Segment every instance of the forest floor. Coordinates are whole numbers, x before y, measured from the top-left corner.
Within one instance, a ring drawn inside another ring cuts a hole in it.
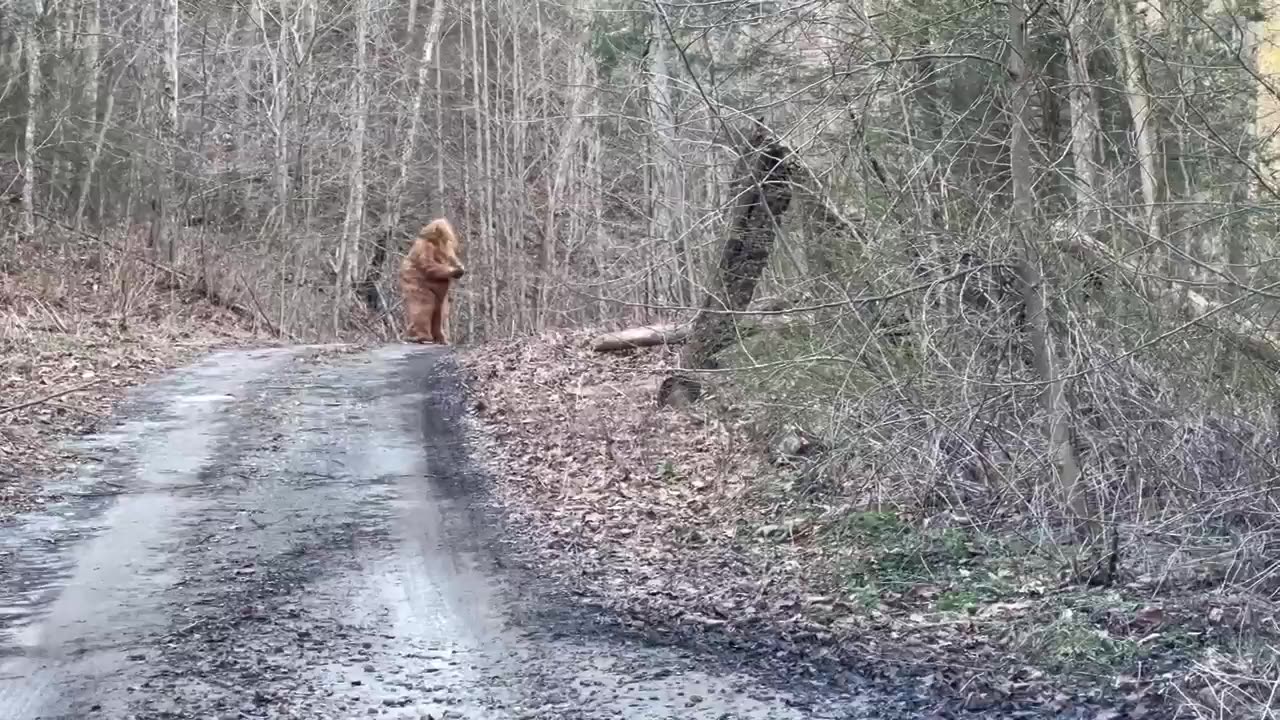
[[[254,333],[242,317],[190,291],[166,289],[163,274],[136,263],[122,279],[120,265],[101,270],[95,248],[71,245],[63,249],[35,250],[26,247],[18,258],[7,247],[0,255],[0,523],[55,498],[43,493],[41,480],[68,470],[72,456],[62,449],[66,438],[95,430],[127,389],[218,347],[270,343]]]
[[[588,350],[589,333],[561,334],[462,351],[471,396],[473,436],[495,482],[495,499],[512,519],[532,560],[585,602],[601,606],[642,632],[661,631],[690,642],[740,642],[745,636],[771,636],[795,668],[853,670],[866,679],[920,688],[936,707],[959,704],[982,715],[1029,711],[1037,718],[1082,705],[1099,709],[1086,717],[1271,717],[1275,649],[1280,639],[1268,602],[1211,588],[1174,588],[1146,578],[1128,578],[1106,589],[1067,582],[1066,564],[1041,548],[1020,544],[1014,532],[995,535],[953,516],[946,525],[882,508],[862,508],[803,488],[803,467],[778,465],[745,427],[752,419],[705,409],[662,409],[653,402],[657,383],[675,358],[664,348],[601,356]]]

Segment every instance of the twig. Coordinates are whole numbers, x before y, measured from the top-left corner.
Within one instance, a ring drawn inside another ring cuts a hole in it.
[[[37,217],[71,232],[77,233],[87,239],[93,240],[122,255],[133,258],[156,270],[169,274],[171,278],[176,278],[186,283],[189,289],[195,278],[189,273],[149,259],[143,254],[120,246],[101,235],[83,230],[41,213],[35,213]],[[244,318],[254,317],[254,313],[242,305],[221,296],[206,287],[196,291],[207,300],[227,309]],[[183,286],[179,283],[174,286],[180,290]],[[274,330],[274,326],[268,321],[269,327]]]
[[[69,334],[69,330],[58,314],[51,309],[48,304],[38,299],[34,299],[36,303],[54,323],[61,332]]]
[[[85,389],[99,383],[103,379],[99,378],[89,382],[45,396],[29,401],[8,407],[0,408],[0,415],[2,415],[19,410],[47,402]]]
[[[174,637],[184,635],[197,628],[208,623],[211,619],[206,617],[198,619],[172,631],[164,637]]]
[[[104,417],[102,413],[97,412],[90,409],[53,401],[49,401],[50,405],[72,412],[94,417],[99,418]]]
[[[283,327],[276,325],[270,318],[262,306],[252,288],[238,270],[234,270],[236,278],[246,290],[262,322],[278,337],[282,335],[294,342],[299,342],[299,339]]]
[[[36,212],[36,216],[65,230],[76,233],[87,239],[93,240],[123,255],[132,257],[157,270],[185,280],[191,280],[191,276],[185,272],[152,260],[141,253],[122,247],[102,236],[85,230],[76,228],[55,218]]]

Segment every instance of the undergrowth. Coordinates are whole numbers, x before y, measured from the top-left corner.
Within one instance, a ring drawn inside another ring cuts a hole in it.
[[[150,262],[144,254],[107,252],[100,243],[69,234],[18,244],[10,239],[0,250],[0,518],[38,505],[48,498],[42,494],[41,481],[61,472],[73,458],[62,450],[63,439],[93,430],[109,415],[112,403],[130,386],[219,346],[271,342],[251,318]]]
[[[1184,717],[1273,717],[1280,703],[1270,689],[1280,685],[1273,649],[1280,645],[1273,604],[1280,580],[1271,556],[1280,543],[1276,478],[1280,476],[1280,428],[1270,403],[1276,389],[1272,374],[1237,357],[1226,363],[1214,338],[1194,328],[1134,354],[1137,319],[1117,311],[1107,318],[1075,319],[1073,368],[1090,368],[1069,383],[1076,455],[1081,459],[1090,505],[1107,538],[1082,556],[1064,521],[1060,492],[1051,479],[1039,391],[1015,330],[999,315],[915,321],[906,341],[869,340],[839,317],[747,340],[722,363],[736,369],[721,386],[717,403],[739,415],[765,419],[748,425],[756,442],[774,458],[773,470],[759,478],[739,507],[750,518],[742,534],[771,540],[754,549],[776,561],[784,554],[820,590],[846,602],[850,612],[906,633],[945,630],[955,644],[980,640],[998,649],[999,661],[1031,675],[1070,676],[1131,694],[1154,693],[1175,701]],[[797,432],[810,439],[803,454],[777,452]],[[752,533],[752,528],[793,527],[792,533]]]

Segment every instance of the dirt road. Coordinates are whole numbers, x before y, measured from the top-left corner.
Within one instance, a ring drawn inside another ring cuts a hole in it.
[[[537,578],[518,578],[502,565],[490,523],[476,501],[478,484],[462,442],[460,386],[449,352],[431,347],[390,346],[365,353],[315,357],[311,348],[224,352],[139,390],[108,431],[82,441],[85,464],[78,475],[53,488],[67,499],[0,531],[0,719],[23,720],[66,718],[496,718],[882,718],[872,697],[815,694],[706,657],[611,638],[570,606],[537,597]]]

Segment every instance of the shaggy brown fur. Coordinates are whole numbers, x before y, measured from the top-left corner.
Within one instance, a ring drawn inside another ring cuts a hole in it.
[[[405,305],[406,328],[405,339],[411,342],[426,342],[449,344],[444,330],[448,313],[448,292],[453,281],[463,277],[465,270],[458,257],[459,242],[456,233],[447,219],[438,218],[422,228],[401,264],[400,275],[401,290]]]

